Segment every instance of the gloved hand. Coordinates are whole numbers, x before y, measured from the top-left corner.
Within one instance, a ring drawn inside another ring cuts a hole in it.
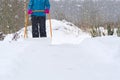
[[[32,10],[28,10],[28,14],[32,14],[33,13]]]
[[[47,14],[49,14],[49,9],[45,9],[44,12]]]

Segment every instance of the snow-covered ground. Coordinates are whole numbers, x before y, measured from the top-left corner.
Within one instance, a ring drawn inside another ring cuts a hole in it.
[[[31,38],[31,30],[30,26],[28,30],[29,38],[24,40],[23,35],[23,29],[18,32],[19,33],[18,40],[16,41],[12,41],[13,34],[7,36],[5,40],[5,41],[0,42],[0,80],[120,80],[120,75],[119,77],[120,71],[120,38],[115,36],[107,36],[103,37],[91,38],[88,34],[83,32],[72,24],[68,22],[64,21],[62,21],[52,20],[53,26],[53,37],[52,42],[49,36],[49,27],[47,28],[48,34],[48,38],[41,38],[35,39]],[[49,26],[48,22],[46,26]]]

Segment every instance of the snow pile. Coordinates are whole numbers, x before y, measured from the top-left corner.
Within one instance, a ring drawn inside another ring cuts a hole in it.
[[[80,44],[82,40],[83,41],[85,38],[89,38],[90,36],[90,35],[84,32],[78,28],[78,27],[71,23],[64,20],[62,21],[52,20],[53,26],[53,33],[52,44]],[[49,36],[49,26],[47,29],[48,34]],[[46,23],[49,25],[49,22]]]
[[[84,32],[78,28],[78,27],[71,23],[64,20],[62,21],[52,19],[51,22],[52,20],[52,27],[53,31],[52,34],[53,32],[52,44],[78,44],[83,40],[86,38],[90,37],[90,35]],[[4,41],[10,41],[15,40],[14,37],[17,36],[16,39],[17,41],[21,41],[22,40],[23,42],[24,38],[24,28],[19,31],[13,34],[9,34],[5,39]],[[46,26],[47,30],[47,35],[49,39],[50,36],[50,31],[49,20],[46,21],[47,27]],[[32,30],[30,25],[27,30],[28,34],[28,38],[32,38],[32,32],[31,34]]]

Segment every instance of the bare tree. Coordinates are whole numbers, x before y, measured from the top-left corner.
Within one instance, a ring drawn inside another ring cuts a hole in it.
[[[16,31],[20,29],[23,25],[23,18],[24,20],[23,13],[23,6],[22,8],[23,2],[22,1],[16,0],[3,0],[2,2],[1,0],[0,11],[0,27],[2,31],[3,32],[7,34],[7,33],[11,33]]]

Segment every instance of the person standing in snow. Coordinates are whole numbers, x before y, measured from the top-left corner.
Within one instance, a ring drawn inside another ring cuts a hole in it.
[[[49,14],[50,9],[50,5],[49,0],[30,0],[28,6],[28,14],[31,15],[32,27],[32,37],[34,38],[43,37],[47,37],[46,30],[46,14]],[[42,11],[43,12],[40,11],[41,9]]]

